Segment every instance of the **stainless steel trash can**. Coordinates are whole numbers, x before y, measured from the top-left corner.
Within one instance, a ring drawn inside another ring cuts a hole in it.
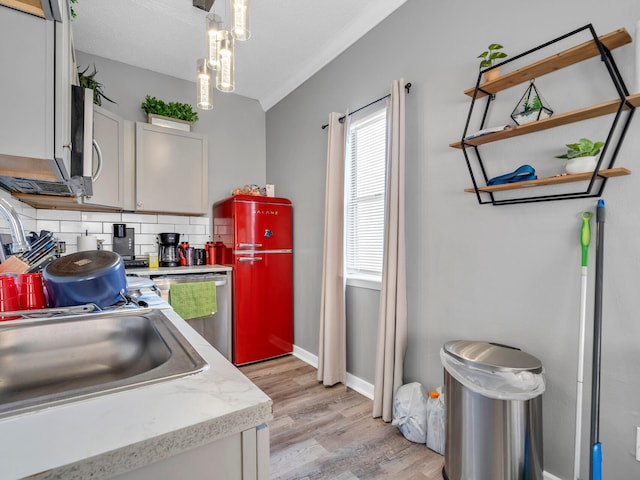
[[[474,372],[487,373],[489,380],[494,372],[513,373],[528,372],[542,376],[542,364],[536,357],[511,347],[484,342],[454,341],[445,344],[441,353],[445,371],[446,433],[443,477],[448,480],[543,480],[542,423],[542,394],[527,400],[507,400],[490,397],[502,397],[502,395],[488,396],[477,392],[474,384],[457,380],[452,374],[461,378],[458,371],[449,372],[445,361],[451,357],[461,369],[468,368],[470,381],[474,381]]]

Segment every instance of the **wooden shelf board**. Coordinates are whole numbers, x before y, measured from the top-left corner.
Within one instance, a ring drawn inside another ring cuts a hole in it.
[[[487,193],[496,192],[519,189],[531,187],[544,186],[568,183],[580,181],[590,180],[593,173],[581,173],[579,174],[568,174],[534,180],[491,186],[479,187],[478,191]],[[607,178],[628,175],[632,172],[625,168],[612,168],[614,169],[600,170],[597,176]],[[475,188],[466,188],[464,192],[475,193]]]
[[[514,127],[483,136],[470,139],[464,141],[465,145],[476,146],[535,132],[601,116],[615,113],[618,109],[620,104],[620,100],[616,99],[570,112],[556,115],[545,119]],[[640,106],[640,94],[634,94],[625,98],[635,107]],[[449,145],[454,148],[462,148],[462,142],[456,142]]]
[[[8,6],[12,8],[20,10],[40,17],[45,18],[44,11],[42,7],[41,0],[0,0],[0,4]]]
[[[506,89],[582,61],[601,54],[594,40],[590,40],[581,44],[517,70],[504,74],[492,81],[483,83],[478,87],[483,90],[478,92],[476,98],[487,96],[487,92],[493,94]],[[610,50],[617,48],[626,44],[631,43],[632,39],[626,29],[622,28],[599,37],[600,42]],[[475,86],[463,92],[469,96],[474,96]]]

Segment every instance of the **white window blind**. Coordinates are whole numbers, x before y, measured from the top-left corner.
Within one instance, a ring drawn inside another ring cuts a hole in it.
[[[384,231],[385,181],[387,142],[387,111],[385,107],[359,120],[352,120],[349,130],[348,175],[346,198],[347,217],[346,234],[346,265],[347,275],[355,276],[359,275],[381,277],[384,245]]]

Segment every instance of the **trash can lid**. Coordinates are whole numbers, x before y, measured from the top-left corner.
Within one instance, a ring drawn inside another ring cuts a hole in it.
[[[540,373],[542,370],[542,364],[539,359],[514,347],[489,342],[457,340],[448,342],[443,346],[445,352],[464,364],[488,371],[518,372],[525,371],[533,373]]]

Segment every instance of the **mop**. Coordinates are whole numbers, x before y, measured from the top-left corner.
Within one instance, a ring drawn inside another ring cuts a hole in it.
[[[580,239],[582,249],[581,272],[581,296],[580,313],[578,363],[577,376],[576,399],[575,433],[574,470],[573,480],[580,480],[580,460],[581,438],[583,391],[584,351],[586,316],[587,290],[587,277],[588,251],[590,243],[590,220],[592,216],[592,212],[583,212],[582,217],[582,225]]]
[[[601,355],[602,306],[603,268],[603,254],[605,211],[604,200],[599,199],[596,210],[596,274],[595,289],[594,322],[592,373],[591,421],[591,440],[590,461],[590,480],[602,480],[602,446],[599,440],[600,387]]]

